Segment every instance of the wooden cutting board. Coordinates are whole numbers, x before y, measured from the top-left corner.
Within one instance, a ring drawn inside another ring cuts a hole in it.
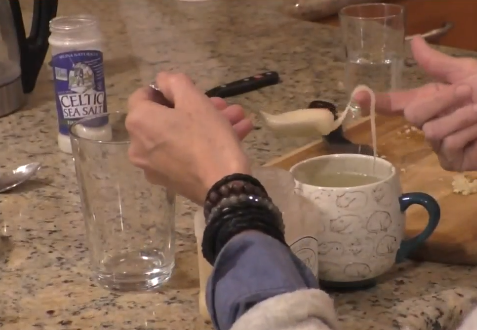
[[[378,154],[389,161],[400,170],[401,181],[404,192],[412,192],[416,191],[428,193],[439,202],[441,209],[441,221],[433,234],[426,242],[412,257],[413,259],[453,264],[477,265],[477,194],[465,196],[453,193],[452,182],[456,173],[444,171],[440,166],[437,158],[425,141],[422,132],[411,129],[402,117],[384,117],[378,116],[376,120],[377,128]],[[298,162],[313,157],[328,154],[322,142],[318,141],[307,145],[279,158],[273,160],[265,165],[288,169]],[[406,213],[406,234],[411,237],[421,232],[427,224],[427,213],[421,206],[412,206]],[[370,126],[369,119],[362,119],[345,128],[345,135],[355,143],[363,143],[371,145]]]

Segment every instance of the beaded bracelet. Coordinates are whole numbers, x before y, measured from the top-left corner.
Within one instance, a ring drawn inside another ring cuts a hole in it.
[[[267,209],[262,214],[243,216],[245,217],[236,217],[228,221],[224,221],[217,235],[216,244],[216,254],[217,256],[230,239],[244,231],[251,230],[256,230],[274,238],[288,246],[285,241],[284,232],[276,225],[275,221]]]
[[[262,205],[269,210],[273,212],[276,218],[281,218],[282,214],[280,210],[276,206],[269,198],[265,198],[258,196],[253,195],[239,194],[240,195],[235,195],[228,197],[222,198],[220,202],[213,208],[209,214],[208,218],[206,218],[206,224],[209,223],[212,218],[218,213],[225,208],[228,208],[239,203],[243,203],[250,202],[249,206],[257,204]]]
[[[215,183],[210,189],[206,197],[204,204],[204,215],[205,219],[208,219],[213,209],[217,207],[224,207],[224,204],[219,205],[223,199],[233,196],[244,195],[251,195],[267,199],[271,201],[263,185],[255,178],[249,175],[239,173],[235,173],[227,176]],[[231,202],[235,204],[235,201]]]
[[[277,239],[285,244],[283,220],[280,213],[273,210],[266,204],[257,200],[250,199],[243,201],[238,201],[234,204],[223,208],[218,209],[210,219],[205,229],[202,244],[202,251],[205,259],[213,265],[216,257],[219,253],[224,245],[233,237],[241,232],[248,230],[257,230]]]
[[[215,212],[213,217],[220,216],[222,220],[226,221],[230,220],[235,216],[248,216],[253,212],[257,213],[261,213],[266,212],[267,218],[273,219],[273,223],[279,230],[284,231],[284,225],[282,217],[282,213],[278,209],[273,203],[267,201],[266,203],[259,199],[250,198],[242,201],[238,201],[234,204],[228,206],[218,210]],[[229,199],[225,199],[226,201],[234,198],[232,197]]]
[[[214,264],[216,257],[226,243],[234,236],[246,230],[257,230],[277,239],[285,244],[284,233],[284,226],[281,212],[273,203],[262,184],[255,178],[246,174],[236,173],[227,176],[220,180],[212,186],[207,195],[204,205],[204,216],[206,220],[206,225],[202,242],[202,252],[205,258],[209,263]]]

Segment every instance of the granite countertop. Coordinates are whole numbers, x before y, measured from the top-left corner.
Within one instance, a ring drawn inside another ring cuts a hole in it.
[[[77,184],[71,156],[60,153],[56,144],[57,126],[52,84],[45,67],[25,109],[0,120],[0,143],[4,168],[33,161],[40,161],[45,165],[35,178],[15,191],[0,196],[0,224],[4,237],[0,241],[0,327],[7,329],[170,329],[192,329],[203,325],[199,319],[197,299],[199,285],[192,217],[195,208],[180,198],[177,219],[177,266],[172,280],[159,293],[117,295],[104,290],[91,281]],[[109,110],[126,111],[126,98],[135,89],[150,82],[158,70],[172,70],[186,72],[204,89],[266,70],[277,70],[284,83],[232,99],[252,113],[261,109],[275,113],[302,107],[317,97],[344,105],[345,93],[338,88],[343,73],[338,31],[333,28],[288,18],[278,11],[275,0],[212,0],[204,2],[105,0],[97,1],[93,7],[90,0],[60,1],[59,15],[87,13],[99,16],[106,40],[104,49]],[[378,287],[365,291],[336,295],[336,305],[345,329],[383,329],[400,326],[409,326],[413,329],[450,329],[472,305],[477,297],[475,280],[477,273],[474,268],[410,262],[398,266],[382,278]],[[255,120],[257,128],[243,143],[255,163],[262,163],[309,141],[303,140],[287,140],[276,138]],[[411,86],[422,82],[424,76],[409,67],[405,73]],[[26,17],[31,3],[25,0]]]

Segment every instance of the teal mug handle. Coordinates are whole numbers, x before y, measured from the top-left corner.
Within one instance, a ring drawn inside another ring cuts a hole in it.
[[[429,238],[436,228],[440,219],[440,208],[438,202],[431,196],[425,193],[419,192],[412,192],[410,193],[405,193],[399,197],[401,212],[405,212],[411,205],[417,204],[422,206],[427,210],[429,217],[428,223],[425,229],[415,237],[403,240],[397,253],[396,258],[396,263],[403,262],[410,254],[413,251],[427,239]]]

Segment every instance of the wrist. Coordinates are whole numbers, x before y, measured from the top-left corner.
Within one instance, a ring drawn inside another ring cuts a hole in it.
[[[202,185],[203,189],[202,190],[203,192],[201,200],[204,201],[207,194],[213,185],[223,178],[229,175],[236,173],[251,175],[252,170],[248,160],[245,156],[243,159],[236,160],[230,163],[225,167],[218,168],[216,167],[211,167],[207,169],[207,173],[203,176]]]
[[[214,264],[216,257],[231,238],[246,231],[258,231],[270,236],[285,244],[283,219],[280,210],[274,205],[262,184],[255,178],[249,174],[235,172],[222,177],[213,184],[206,195],[203,208],[206,225],[203,238],[202,249],[204,257],[209,263]]]

